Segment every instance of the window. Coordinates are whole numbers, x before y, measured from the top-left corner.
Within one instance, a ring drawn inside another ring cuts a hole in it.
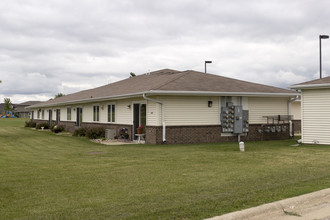
[[[67,108],[67,120],[71,120],[71,108]]]
[[[40,112],[41,112],[40,108],[37,112],[37,118],[40,119]]]
[[[114,104],[110,104],[109,106],[108,104],[108,122],[115,122],[115,106]]]
[[[93,121],[99,121],[99,106],[93,106]]]
[[[45,111],[43,109],[42,112],[42,119],[44,119],[45,113],[44,115]]]

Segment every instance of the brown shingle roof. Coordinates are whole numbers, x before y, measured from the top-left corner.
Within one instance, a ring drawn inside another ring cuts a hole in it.
[[[309,81],[293,85],[294,86],[304,85],[317,84],[325,84],[330,83],[330,76],[329,76],[327,77],[326,77],[319,79]]]
[[[27,106],[34,105],[41,102],[42,101],[28,101],[24,102],[17,105],[22,105]]]
[[[140,75],[96,88],[82,91],[57,98],[32,106],[34,107],[54,105],[64,103],[76,102],[86,100],[94,100],[98,98],[113,97],[120,96],[141,95],[142,93],[155,91],[174,92],[180,92],[184,91],[191,92],[229,92],[245,94],[246,93],[257,93],[290,94],[295,95],[295,93],[289,90],[285,89],[253,83],[230,78],[189,70],[187,71],[179,71],[167,69],[157,71]]]

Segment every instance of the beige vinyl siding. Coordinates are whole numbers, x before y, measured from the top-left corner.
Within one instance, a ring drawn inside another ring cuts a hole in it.
[[[133,114],[132,116],[133,108],[133,100],[119,100],[117,101],[116,102],[116,123],[121,124],[133,124],[133,118],[132,120]],[[130,108],[127,106],[130,105]]]
[[[161,126],[161,105],[158,103],[153,102],[148,100],[147,103],[147,125],[152,126]],[[154,97],[152,98],[157,99],[159,98],[154,98]]]
[[[60,109],[60,120],[63,121],[67,121],[67,107],[63,106],[65,107],[61,106]]]
[[[101,102],[103,103],[99,103],[99,122],[102,123],[107,123],[107,107],[108,109],[107,103]]]
[[[45,121],[48,121],[49,119],[49,112],[47,108],[44,108],[45,113],[44,118]]]
[[[293,119],[296,120],[301,120],[301,102],[299,101],[295,101],[297,102],[292,102],[291,105],[291,115],[293,115]]]
[[[219,97],[203,97],[193,96],[189,97],[181,96],[168,96],[162,98],[165,105],[165,121],[167,126],[195,125],[218,125],[220,120],[219,111]],[[208,101],[213,101],[212,107],[208,107]]]
[[[77,106],[71,106],[71,121],[76,122],[77,118]]]
[[[82,106],[82,117],[83,115],[82,119],[82,122],[93,122],[93,106],[96,104],[86,104]]]
[[[49,111],[52,111],[52,120],[54,120],[55,122],[56,118],[56,111],[53,111],[57,108],[51,108],[53,109],[49,109]]]
[[[316,90],[303,90],[302,93],[302,138],[303,143],[309,143],[330,144],[330,89],[320,89]]]
[[[37,113],[38,109],[33,109],[33,111],[31,111],[30,119],[32,119],[32,115],[33,115],[33,118],[36,119],[37,119]]]
[[[249,123],[252,124],[267,123],[267,119],[266,119],[261,116],[280,115],[287,115],[288,113],[288,98],[263,97],[249,97],[248,101],[249,115]]]

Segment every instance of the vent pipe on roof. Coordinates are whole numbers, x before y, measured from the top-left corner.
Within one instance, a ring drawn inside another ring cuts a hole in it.
[[[165,112],[164,107],[164,103],[158,100],[154,99],[153,99],[146,97],[146,95],[147,94],[143,93],[143,97],[146,101],[147,100],[161,104],[161,108],[162,114],[161,119],[162,117],[162,124],[163,130],[162,134],[163,138],[162,137],[164,143],[165,141],[166,143],[166,127],[164,113]]]

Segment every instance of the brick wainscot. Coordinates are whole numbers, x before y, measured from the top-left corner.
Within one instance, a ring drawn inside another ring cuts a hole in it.
[[[212,125],[208,126],[166,126],[166,144],[186,144],[205,143],[228,142],[237,142],[238,138],[237,135],[232,135],[221,133],[221,125]],[[249,133],[241,135],[240,139],[243,141],[251,141],[274,140],[282,140],[291,138],[289,124],[285,123],[286,124],[249,124]],[[75,122],[67,122],[61,121],[60,124],[64,126],[66,131],[72,132],[81,127],[88,128],[97,127],[101,127],[105,129],[115,129],[118,135],[119,130],[122,128],[128,128],[129,140],[132,140],[132,125],[118,124],[112,124],[90,123],[83,122],[80,127],[76,126]],[[145,131],[145,139],[147,144],[164,144],[162,138],[162,126],[146,126]],[[281,126],[281,128],[285,127],[285,131],[281,130],[280,132],[276,131],[272,133],[271,127]],[[44,123],[44,120],[32,120],[38,123]]]

